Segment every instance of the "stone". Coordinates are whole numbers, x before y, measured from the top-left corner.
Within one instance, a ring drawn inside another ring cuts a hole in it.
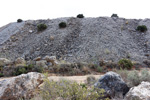
[[[53,66],[54,65],[57,65],[58,63],[56,59],[56,56],[44,56],[46,57],[42,58],[48,62],[51,62]]]
[[[126,95],[125,99],[128,100],[150,100],[150,83],[148,82],[141,82],[141,84],[137,86],[131,88],[129,91]]]
[[[47,61],[45,60],[39,60],[41,61],[36,61],[36,66],[46,68],[48,68],[47,63]]]
[[[103,90],[105,90],[104,97],[107,97],[114,98],[118,97],[123,99],[123,98],[125,95],[129,90],[129,88],[123,80],[120,75],[114,72],[110,71],[111,72],[108,72],[98,80],[99,81],[94,84],[95,88],[105,89]]]
[[[22,66],[26,65],[26,62],[24,58],[20,57],[15,60],[15,65],[18,66]]]
[[[43,58],[39,57],[34,58],[36,59],[32,59],[35,61],[39,61]]]
[[[33,30],[29,30],[29,33],[33,33]]]
[[[42,74],[35,72],[31,72],[27,74],[23,74],[12,78],[5,79],[1,81],[0,82],[0,100],[19,100],[20,98],[24,98],[26,100],[31,99],[35,94],[35,89],[37,89],[39,85],[41,85],[43,82],[44,76]]]
[[[0,66],[5,66],[11,64],[11,61],[5,58],[0,58]]]

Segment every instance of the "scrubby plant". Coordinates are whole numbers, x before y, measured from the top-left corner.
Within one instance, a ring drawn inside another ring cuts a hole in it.
[[[17,75],[28,73],[27,72],[27,70],[23,67],[19,67],[15,70],[14,75],[18,76]]]
[[[18,23],[22,22],[23,20],[22,19],[18,19],[17,22]]]
[[[117,72],[123,79],[128,85],[130,87],[131,87],[139,85],[142,81],[145,81],[150,82],[150,74],[149,70],[145,69],[140,70],[142,71],[132,70],[133,71],[124,70],[118,70],[114,71]]]
[[[86,83],[92,85],[97,81],[96,78],[93,76],[88,76],[86,80],[88,82]]]
[[[116,14],[112,14],[111,17],[117,17],[118,19],[118,15]]]
[[[3,77],[4,76],[3,73],[0,73],[0,77]]]
[[[147,27],[145,25],[141,25],[137,27],[137,30],[141,32],[146,32],[147,31]]]
[[[68,25],[64,22],[60,22],[62,23],[59,23],[59,28],[64,28]]]
[[[126,59],[125,58],[120,60],[119,60],[118,64],[120,68],[125,69],[131,69],[133,65],[134,64],[130,61],[132,60]]]
[[[84,18],[84,15],[83,14],[79,14],[78,13],[77,18]]]
[[[45,24],[39,24],[37,25],[38,31],[42,31],[46,29],[47,29],[47,25]]]
[[[104,91],[105,93],[104,89],[98,89],[97,92],[95,88],[94,90],[94,86],[89,87],[85,84],[79,84],[76,82],[69,81],[65,80],[61,80],[57,82],[53,81],[49,81],[47,77],[44,81],[44,83],[42,89],[40,91],[40,95],[42,98],[42,100],[59,100],[57,99],[66,100],[98,100],[99,97],[103,96]]]

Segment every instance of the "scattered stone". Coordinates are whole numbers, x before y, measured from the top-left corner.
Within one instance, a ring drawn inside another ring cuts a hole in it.
[[[15,65],[18,66],[22,66],[26,65],[26,62],[24,58],[20,57],[15,60]]]
[[[105,90],[104,97],[108,98],[106,97],[116,98],[118,97],[123,99],[123,98],[125,95],[129,90],[129,88],[126,84],[121,77],[121,76],[114,72],[108,72],[103,76],[101,77],[97,83],[95,83],[95,87],[98,88],[103,89]]]
[[[5,58],[0,58],[0,66],[3,66],[8,65],[12,63],[11,61]]]
[[[29,30],[29,33],[33,33],[33,30]]]
[[[42,58],[48,62],[51,62],[53,66],[54,65],[57,65],[58,63],[56,59],[56,56],[44,56],[46,57]]]
[[[126,95],[126,100],[150,100],[150,83],[148,82],[142,82],[141,84],[135,87],[131,88],[127,94]]]
[[[47,61],[45,60],[39,60],[41,61],[36,61],[36,66],[43,67],[44,68],[48,68],[47,63]]]
[[[45,77],[41,74],[36,72],[31,72],[27,74],[23,74],[16,77],[10,78],[0,81],[0,100],[18,100],[22,98],[24,98],[26,100],[31,99],[35,94],[35,89],[37,89],[39,85],[43,83],[43,78]]]
[[[36,61],[40,61],[41,59],[41,57],[38,57],[32,60]]]

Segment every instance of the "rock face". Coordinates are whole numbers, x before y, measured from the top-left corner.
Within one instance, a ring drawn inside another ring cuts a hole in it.
[[[97,89],[97,87],[101,89],[104,89],[105,91],[104,95],[105,94],[104,98],[105,97],[110,97],[112,98],[119,97],[123,98],[125,94],[129,91],[129,88],[126,84],[118,74],[114,72],[107,72],[103,77],[102,76],[96,84],[95,82],[95,86]]]
[[[39,73],[33,72],[31,72],[27,74],[23,74],[13,78],[11,78],[4,80],[0,81],[0,100],[19,100],[19,98],[22,98],[27,99],[31,98],[34,94],[35,89],[39,87],[38,86],[43,82],[43,75]]]
[[[142,82],[141,84],[136,87],[131,88],[127,94],[126,96],[126,100],[150,100],[150,83],[148,82]]]

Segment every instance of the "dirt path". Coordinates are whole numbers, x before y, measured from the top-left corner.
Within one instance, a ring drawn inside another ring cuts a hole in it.
[[[78,83],[82,83],[86,82],[87,77],[92,76],[93,76],[97,79],[98,79],[103,75],[86,75],[84,76],[52,76],[48,77],[49,80],[58,81],[63,79],[72,81],[76,81]]]
[[[98,79],[103,75],[86,75],[84,76],[49,76],[48,78],[49,80],[58,81],[63,79],[72,81],[76,81],[78,83],[82,83],[86,82],[87,77],[92,76],[93,76],[97,79]],[[4,78],[0,78],[0,81],[5,80],[12,78],[13,77],[8,77]]]

